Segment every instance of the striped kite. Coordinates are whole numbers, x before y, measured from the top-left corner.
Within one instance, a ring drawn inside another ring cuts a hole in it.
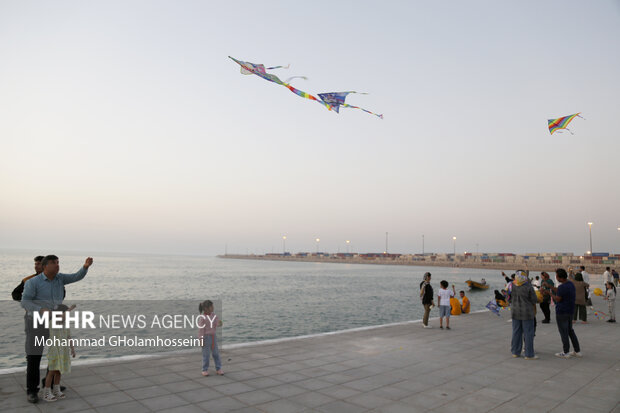
[[[356,106],[350,105],[345,103],[346,95],[355,93],[362,94],[368,94],[366,93],[357,92],[351,91],[345,92],[336,92],[317,94],[321,99],[332,106],[333,110],[339,113],[339,106],[359,109],[370,114],[377,116],[383,120],[383,115],[374,113],[365,109]]]
[[[569,131],[569,133],[573,134],[567,127],[570,122],[576,117],[584,118],[580,116],[580,112],[575,114],[574,114],[555,119],[548,119],[548,127],[551,135],[552,134],[557,131],[561,133],[563,129]]]
[[[343,92],[334,92],[319,94],[319,98],[295,88],[288,82],[296,77],[307,79],[302,76],[297,76],[290,78],[285,81],[280,80],[277,76],[267,73],[266,70],[281,68],[288,68],[288,66],[278,66],[266,68],[264,65],[241,61],[230,56],[228,57],[241,66],[240,70],[242,74],[249,75],[254,74],[266,80],[283,86],[287,88],[292,92],[301,97],[318,102],[324,106],[329,110],[333,110],[339,114],[339,106],[359,109],[363,111],[377,116],[383,119],[383,115],[376,114],[365,109],[355,106],[346,104],[344,101],[347,95],[353,93],[358,93],[353,91]]]

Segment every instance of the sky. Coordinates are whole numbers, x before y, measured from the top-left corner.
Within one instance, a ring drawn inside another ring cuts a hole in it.
[[[387,231],[389,253],[421,253],[424,234],[425,252],[573,252],[580,255],[590,248],[587,222],[592,222],[593,251],[620,253],[620,131],[620,1],[442,1],[205,2],[201,1],[0,1],[0,248],[187,254],[282,252],[285,235],[287,251],[346,251],[346,239],[354,252],[384,252]],[[309,94],[351,90],[370,94],[348,96],[347,102],[385,115],[383,120],[355,109],[341,109],[339,115],[256,76],[243,76],[230,57],[271,66],[290,64],[290,68],[271,71],[279,77],[308,76],[292,83]],[[547,119],[582,112],[569,126],[574,133],[548,134]]]

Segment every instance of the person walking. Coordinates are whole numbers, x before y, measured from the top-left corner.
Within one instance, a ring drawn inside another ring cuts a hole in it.
[[[525,343],[525,360],[534,360],[539,358],[535,355],[534,346],[535,310],[537,301],[537,297],[533,287],[529,280],[526,271],[519,270],[515,274],[515,278],[512,282],[512,292],[509,299],[512,317],[512,329],[511,352],[513,357],[520,357],[523,345]]]
[[[575,308],[575,285],[568,281],[568,275],[564,269],[558,268],[556,271],[556,278],[559,284],[557,288],[553,287],[551,297],[555,303],[556,315],[556,321],[561,339],[563,348],[562,352],[556,353],[555,356],[567,359],[571,357],[582,357],[579,341],[572,325],[572,320]],[[572,343],[574,351],[569,353],[570,347],[570,343]]]
[[[431,308],[434,306],[433,288],[430,284],[431,278],[431,273],[427,271],[424,275],[424,278],[420,285],[420,296],[424,309],[423,324],[424,328],[433,328],[427,324],[428,322]]]

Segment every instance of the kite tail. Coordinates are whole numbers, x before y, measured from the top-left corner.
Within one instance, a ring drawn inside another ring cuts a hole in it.
[[[327,109],[331,111],[332,109],[331,105],[327,104],[321,100],[312,95],[300,90],[295,88],[289,84],[288,83],[284,83],[282,84],[290,90],[290,91],[299,96],[306,99],[313,100],[325,106]]]
[[[280,66],[268,67],[265,69],[269,70],[281,68],[284,69],[288,69],[290,68],[290,64],[288,64],[285,66],[280,65]]]
[[[305,80],[307,80],[309,79],[305,76],[292,76],[294,77],[290,77],[285,80],[285,83],[289,83],[292,80],[298,78]]]
[[[582,116],[578,114],[577,117],[579,117],[585,120],[588,120]]]
[[[383,119],[383,115],[372,112],[363,108],[351,105],[344,103],[345,104],[341,104],[341,106],[351,108],[355,108],[361,110],[365,112],[376,116],[382,119]],[[356,92],[352,92],[350,93],[354,93]]]

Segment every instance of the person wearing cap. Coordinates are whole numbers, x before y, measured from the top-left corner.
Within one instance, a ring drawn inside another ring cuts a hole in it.
[[[515,274],[515,278],[512,282],[512,290],[509,300],[511,308],[512,320],[512,329],[511,352],[513,357],[520,357],[523,345],[525,343],[525,360],[532,360],[538,359],[534,351],[535,309],[537,302],[537,297],[533,287],[529,281],[527,273],[522,270],[518,270]]]
[[[424,309],[423,324],[424,328],[433,328],[427,324],[428,322],[431,308],[434,304],[433,297],[433,289],[430,284],[431,278],[431,272],[427,272],[424,274],[424,278],[420,285],[420,296]]]

